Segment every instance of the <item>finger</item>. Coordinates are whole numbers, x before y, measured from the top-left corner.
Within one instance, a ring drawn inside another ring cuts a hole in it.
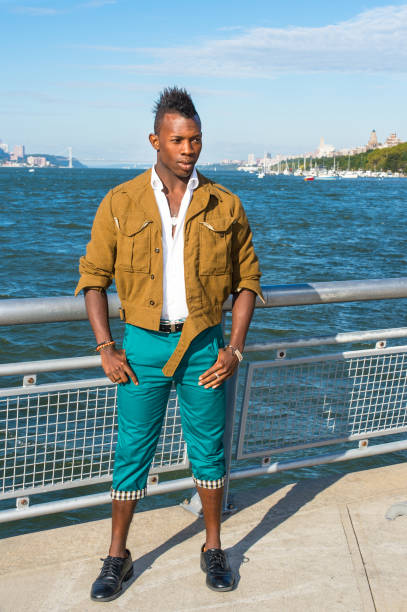
[[[216,363],[210,368],[202,374],[200,375],[198,381],[200,382],[197,384],[204,384],[209,380],[213,378],[215,372],[219,374],[219,370],[224,366],[218,361],[216,361]]]
[[[130,366],[127,361],[126,361],[123,367],[124,372],[128,375],[135,385],[138,385],[139,383],[136,375]],[[126,379],[127,381],[127,376]]]
[[[216,388],[219,387],[226,379],[226,377],[222,376],[223,377],[219,376],[221,377],[215,379],[208,383],[203,387],[206,389]]]
[[[199,378],[198,383],[200,385],[206,385],[211,382],[218,380],[218,378],[224,374],[226,370],[224,368],[220,367],[218,369],[211,372],[210,371],[208,375],[203,374],[202,377]]]
[[[212,366],[201,375],[200,378],[208,375],[218,369],[220,365],[220,363],[219,359],[217,359]]]
[[[221,368],[223,369],[217,371],[218,376],[211,376],[210,380],[206,381],[204,388],[216,388],[226,380],[234,375],[236,368],[235,364],[231,366],[226,368]]]
[[[114,372],[110,374],[109,373],[108,377],[112,382],[116,384],[120,382],[121,382],[121,376]]]
[[[226,379],[227,371],[222,369],[215,372],[202,384],[204,384],[204,388],[212,388],[216,386],[218,386]]]

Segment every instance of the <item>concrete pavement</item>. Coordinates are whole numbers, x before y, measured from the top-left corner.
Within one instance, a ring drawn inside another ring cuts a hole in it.
[[[407,516],[401,516],[390,522],[384,515],[393,504],[407,500],[407,463],[323,479],[308,479],[274,490],[270,488],[240,490],[234,495],[237,512],[225,518],[223,525],[223,544],[238,578],[237,589],[228,593],[214,593],[206,588],[204,575],[199,568],[199,549],[204,540],[203,522],[177,506],[137,513],[134,519],[128,544],[133,556],[135,573],[121,597],[110,603],[92,603],[89,598],[90,585],[99,571],[109,537],[110,521],[104,520],[18,536],[0,541],[0,612],[80,612],[110,610],[169,612],[211,610],[258,612],[271,610],[287,612],[320,611],[355,611],[407,612]]]

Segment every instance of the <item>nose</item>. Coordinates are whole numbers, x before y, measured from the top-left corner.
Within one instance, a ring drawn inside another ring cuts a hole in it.
[[[192,144],[189,140],[185,140],[183,144],[182,153],[182,154],[187,155],[193,155],[194,151]]]

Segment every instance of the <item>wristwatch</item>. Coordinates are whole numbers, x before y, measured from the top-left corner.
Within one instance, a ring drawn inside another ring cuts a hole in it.
[[[235,355],[238,359],[240,363],[243,359],[243,356],[241,352],[237,348],[232,346],[233,345],[227,344],[229,345],[225,346],[225,349],[230,348],[232,351],[233,355]]]

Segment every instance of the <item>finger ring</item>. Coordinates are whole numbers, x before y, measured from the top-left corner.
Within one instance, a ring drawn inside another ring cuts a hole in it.
[[[219,379],[219,373],[218,375],[215,371],[214,374],[217,379]]]

